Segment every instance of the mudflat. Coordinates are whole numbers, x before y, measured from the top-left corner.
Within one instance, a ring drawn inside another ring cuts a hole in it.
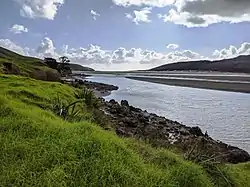
[[[129,76],[125,78],[127,78],[140,81],[144,81],[161,84],[177,86],[188,87],[198,88],[205,89],[221,90],[226,91],[241,92],[246,93],[250,93],[250,82],[229,82],[231,81],[225,82],[227,81],[222,82],[213,80],[209,80],[203,79],[205,80],[199,79],[201,80],[185,79],[175,79],[172,77],[170,78],[166,77],[162,78],[152,77],[148,76],[148,77],[133,76]]]

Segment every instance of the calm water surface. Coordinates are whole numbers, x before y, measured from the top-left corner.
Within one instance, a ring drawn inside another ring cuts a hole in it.
[[[207,131],[209,135],[213,137],[213,138],[244,149],[250,152],[250,94],[239,93],[201,89],[171,86],[145,82],[127,79],[123,77],[108,75],[110,76],[105,76],[94,76],[89,78],[90,80],[119,86],[119,90],[114,92],[109,96],[104,99],[108,100],[113,99],[120,101],[124,99],[128,100],[131,105],[145,109],[149,112],[155,113],[170,119],[175,120],[189,126],[199,126],[204,132]]]

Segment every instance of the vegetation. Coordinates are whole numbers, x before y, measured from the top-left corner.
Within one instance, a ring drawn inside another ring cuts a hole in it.
[[[63,64],[70,63],[70,61],[68,57],[64,56],[63,56],[59,58],[60,62]]]
[[[0,73],[11,74],[20,75],[28,77],[31,77],[39,80],[52,81],[59,81],[60,77],[60,74],[64,75],[72,72],[71,71],[71,70],[76,71],[94,71],[93,69],[76,64],[68,63],[70,62],[68,58],[66,57],[61,57],[60,60],[62,63],[59,64],[61,65],[58,69],[58,64],[55,59],[51,58],[45,58],[44,60],[50,63],[49,64],[45,64],[43,60],[36,58],[31,57],[23,56],[4,48],[0,47]]]
[[[44,63],[39,59],[31,57],[26,57],[13,52],[1,47],[0,48],[0,73],[14,74],[19,75],[30,77],[37,79],[44,80],[50,80],[54,81],[59,80],[59,75],[56,70],[50,68]]]
[[[186,160],[180,156],[168,150],[162,149],[155,149],[143,142],[131,139],[123,139],[119,138],[111,131],[105,131],[99,125],[92,122],[93,108],[98,107],[95,103],[95,99],[88,90],[81,91],[78,89],[54,82],[44,82],[25,77],[9,75],[0,75],[0,186],[155,186],[188,187],[200,187],[225,186],[246,187],[250,186],[250,163],[235,165],[217,165],[218,170],[206,168],[202,165],[196,164]],[[67,114],[73,118],[64,118],[58,112],[63,108],[67,108]]]

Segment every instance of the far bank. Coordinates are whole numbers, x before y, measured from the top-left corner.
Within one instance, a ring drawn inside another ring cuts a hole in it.
[[[143,81],[161,84],[176,86],[188,87],[204,89],[220,90],[225,91],[239,92],[246,93],[250,93],[250,82],[246,81],[242,82],[238,81],[232,82],[234,81],[229,82],[231,81],[226,82],[226,81],[205,80],[200,80],[184,79],[164,78],[153,78],[149,76],[150,77],[127,76],[126,78],[132,79],[134,80]]]

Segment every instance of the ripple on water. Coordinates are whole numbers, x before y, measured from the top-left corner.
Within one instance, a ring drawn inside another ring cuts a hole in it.
[[[166,117],[170,119],[175,120],[190,126],[200,126],[203,131],[207,131],[215,139],[223,141],[232,145],[240,147],[250,152],[250,94],[239,93],[220,91],[191,88],[164,85],[127,79],[122,77],[106,76],[95,76],[89,78],[93,81],[111,84],[119,86],[119,90],[114,92],[105,99],[115,99],[119,101],[124,99],[128,100],[130,104],[135,106]]]

